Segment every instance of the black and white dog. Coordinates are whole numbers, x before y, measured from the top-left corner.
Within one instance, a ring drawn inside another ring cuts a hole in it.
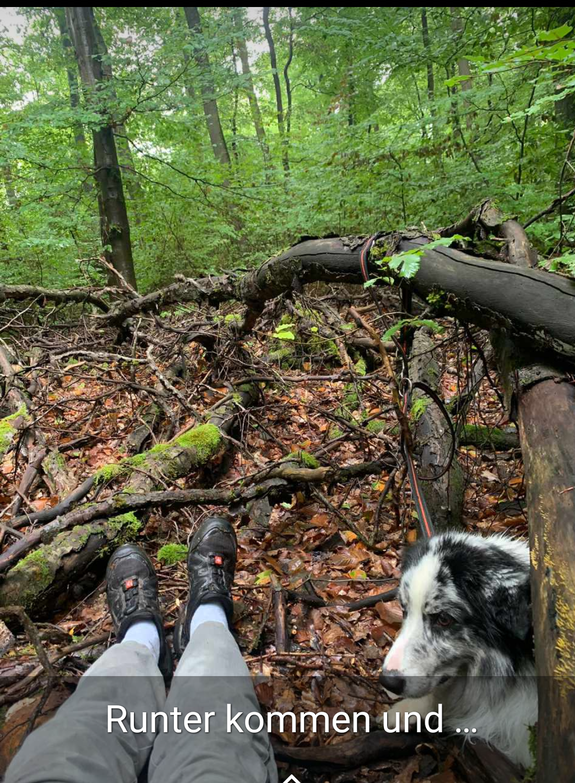
[[[409,711],[424,716],[442,704],[444,730],[469,729],[469,736],[480,737],[497,747],[515,762],[527,767],[531,762],[529,747],[529,727],[537,721],[537,700],[530,605],[529,550],[527,543],[502,536],[483,537],[464,533],[444,533],[416,545],[406,551],[399,593],[404,615],[402,628],[384,661],[381,680],[386,690],[406,698],[394,705],[386,715],[386,728],[393,730]]]

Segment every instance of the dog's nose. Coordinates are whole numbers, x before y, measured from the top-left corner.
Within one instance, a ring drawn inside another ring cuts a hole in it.
[[[398,671],[390,670],[383,670],[380,675],[380,682],[385,689],[397,695],[401,695],[404,690],[406,682],[405,678]]]

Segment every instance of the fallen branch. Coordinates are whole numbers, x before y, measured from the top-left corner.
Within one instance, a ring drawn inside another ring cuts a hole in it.
[[[30,642],[35,650],[42,667],[50,678],[55,678],[56,673],[50,660],[40,640],[36,627],[22,606],[4,606],[0,611],[0,617],[17,617],[20,621]]]
[[[105,313],[110,309],[108,304],[102,297],[103,289],[79,288],[58,290],[26,285],[0,285],[0,303],[7,300],[24,301],[30,299],[36,299],[40,304],[44,301],[51,301],[57,304],[63,304],[71,302],[93,304]]]
[[[244,478],[244,484],[251,481],[247,488],[171,490],[150,492],[143,494],[132,492],[132,487],[128,487],[129,491],[121,491],[102,501],[88,504],[67,513],[54,512],[58,507],[37,513],[36,520],[46,522],[43,527],[37,527],[29,535],[15,543],[0,555],[0,573],[4,573],[38,545],[50,543],[57,535],[78,525],[86,525],[94,521],[135,512],[141,512],[160,507],[175,508],[191,505],[218,505],[227,506],[266,496],[281,486],[284,495],[289,483],[322,483],[328,481],[346,481],[350,475],[354,476],[378,473],[386,463],[382,460],[335,469],[330,467],[311,468],[297,467],[292,464],[280,465],[265,472],[265,480],[255,484],[254,477]],[[84,497],[97,478],[93,476],[88,479],[72,494],[76,497]],[[71,494],[58,508],[70,507],[74,502]],[[0,604],[2,600],[2,588],[0,588]]]
[[[373,763],[408,755],[414,751],[420,743],[446,743],[437,734],[415,733],[390,733],[380,730],[368,733],[338,744],[306,747],[295,747],[287,746],[272,736],[272,743],[276,759],[306,768],[320,768],[324,770],[338,770],[355,769]],[[449,742],[448,749],[454,753],[458,770],[474,783],[521,783],[524,774],[509,759],[496,749],[481,740],[475,739],[473,743]]]
[[[541,218],[554,211],[559,206],[572,196],[575,194],[575,187],[567,193],[554,199],[549,206],[542,210],[527,221],[522,225],[525,229]]]
[[[396,599],[398,592],[397,587],[383,593],[368,596],[362,599],[351,602],[342,602],[337,600],[329,602],[319,596],[312,593],[303,593],[300,591],[288,590],[287,594],[290,599],[309,605],[320,608],[325,607],[331,607],[344,608],[350,611],[355,611],[374,606],[378,603],[383,602],[389,602]]]

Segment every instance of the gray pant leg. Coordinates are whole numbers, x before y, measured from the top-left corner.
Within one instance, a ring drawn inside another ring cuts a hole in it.
[[[155,737],[153,733],[123,733],[120,727],[115,723],[108,732],[108,705],[120,705],[137,716],[137,728],[141,727],[141,713],[162,710],[165,700],[165,688],[163,679],[152,654],[145,646],[135,642],[126,642],[109,648],[82,677],[75,692],[60,708],[54,717],[30,734],[8,768],[4,783],[134,783],[149,756]]]
[[[150,762],[149,775],[150,783],[269,783],[277,783],[277,771],[269,738],[265,728],[259,734],[226,732],[227,704],[231,704],[232,716],[241,711],[245,714],[260,711],[250,674],[232,634],[221,623],[205,622],[197,628],[185,650],[175,675],[165,709],[168,713],[176,707],[182,714],[216,712],[210,720],[210,732],[188,733],[183,729],[181,734],[171,731],[157,736]]]

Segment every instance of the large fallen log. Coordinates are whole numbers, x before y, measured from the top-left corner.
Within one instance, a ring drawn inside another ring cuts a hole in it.
[[[575,283],[565,277],[534,269],[519,269],[504,263],[480,258],[446,247],[424,250],[429,237],[417,233],[384,237],[376,243],[375,250],[392,254],[416,248],[423,248],[419,271],[411,281],[412,290],[427,302],[432,309],[487,328],[502,327],[530,347],[575,359]],[[359,237],[305,240],[245,275],[182,281],[142,297],[132,299],[99,318],[109,324],[119,326],[128,318],[140,312],[154,311],[171,303],[208,300],[215,304],[230,299],[242,301],[248,306],[244,330],[252,328],[268,300],[291,291],[295,280],[302,284],[320,281],[350,283],[362,283],[359,257],[365,238]],[[381,272],[381,268],[371,261],[370,272],[374,276]]]
[[[449,247],[425,248],[431,237],[417,231],[388,234],[377,240],[370,258],[417,249],[423,250],[418,271],[410,282],[413,291],[437,313],[451,315],[486,328],[505,328],[512,336],[532,350],[547,351],[575,360],[575,283],[566,277],[532,268],[525,269],[471,255]],[[317,282],[363,283],[359,257],[366,237],[353,237],[304,240],[249,273],[194,279],[181,278],[165,288],[116,303],[110,311],[93,317],[103,325],[122,327],[126,320],[138,314],[159,311],[167,306],[184,302],[209,302],[214,305],[231,300],[241,301],[248,306],[242,330],[249,331],[255,324],[267,301],[291,291],[294,285]],[[25,298],[25,293],[8,286],[0,286],[0,300],[14,297]],[[369,271],[372,276],[380,274],[382,269],[370,259]],[[44,291],[43,296],[57,300],[63,292]],[[394,275],[386,267],[386,276]]]

